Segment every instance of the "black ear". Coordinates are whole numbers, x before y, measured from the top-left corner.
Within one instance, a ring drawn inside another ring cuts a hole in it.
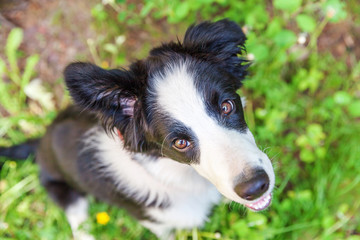
[[[137,129],[137,125],[144,125],[142,116],[141,99],[144,93],[146,74],[139,71],[134,63],[129,70],[119,70],[121,69],[106,70],[89,63],[73,63],[66,67],[64,73],[66,84],[75,103],[84,109],[98,113],[103,121],[107,130],[113,130],[116,126],[124,136],[125,145],[132,149],[136,149],[143,139],[144,134],[141,129],[137,132],[132,132],[132,129]]]
[[[235,77],[242,79],[246,76],[247,62],[246,60],[239,58],[239,56],[245,49],[245,43],[246,37],[241,28],[234,22],[225,19],[213,23],[211,22],[205,22],[192,26],[187,30],[183,41],[183,45],[186,49],[190,49],[194,52],[208,58],[209,60],[214,61]]]
[[[117,112],[123,114],[121,115],[132,117],[133,115],[135,102],[140,94],[141,87],[136,85],[137,82],[132,72],[118,69],[108,70],[103,69],[95,65],[88,63],[82,63],[73,63],[66,67],[64,73],[66,84],[75,103],[88,110],[101,112],[107,115],[113,115]]]

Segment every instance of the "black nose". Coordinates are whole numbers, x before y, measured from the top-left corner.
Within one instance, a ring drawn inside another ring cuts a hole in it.
[[[265,171],[261,169],[262,170],[256,170],[252,175],[251,179],[248,180],[237,184],[234,189],[237,194],[242,198],[248,200],[253,200],[258,198],[259,197],[268,190],[269,186],[269,178]]]

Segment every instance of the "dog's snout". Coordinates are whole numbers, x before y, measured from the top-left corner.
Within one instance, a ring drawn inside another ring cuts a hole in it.
[[[258,198],[269,189],[269,178],[265,171],[261,169],[254,172],[249,180],[244,181],[237,184],[234,189],[237,194],[242,198],[250,201]]]

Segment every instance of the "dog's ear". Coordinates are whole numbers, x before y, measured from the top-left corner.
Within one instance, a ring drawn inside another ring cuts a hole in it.
[[[141,104],[139,100],[142,96],[146,85],[145,81],[146,75],[138,71],[118,69],[106,70],[89,63],[73,63],[66,67],[64,73],[66,84],[75,103],[84,109],[98,113],[103,120],[106,130],[113,130],[115,126],[124,134],[125,145],[132,149],[136,149],[138,145],[142,144],[144,133],[136,132],[131,132],[131,129],[135,129],[138,124],[144,125],[142,117]]]
[[[116,69],[110,70],[106,70],[89,63],[82,63],[73,63],[66,67],[64,73],[66,84],[76,104],[86,109],[93,111],[97,111],[107,115],[112,115],[119,113],[124,116],[132,117],[134,113],[134,107],[141,89],[135,84],[137,82],[134,75],[129,71]]]
[[[248,62],[238,56],[245,50],[244,42],[245,44],[246,37],[241,28],[234,22],[225,19],[213,23],[211,22],[204,22],[190,27],[186,32],[183,42],[183,46],[187,49],[192,49],[192,52],[199,55],[203,58],[206,58],[216,63],[239,80],[239,88],[241,84],[240,80],[243,80],[247,73]]]

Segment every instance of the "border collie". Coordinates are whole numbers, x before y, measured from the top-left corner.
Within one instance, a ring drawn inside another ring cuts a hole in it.
[[[90,194],[103,201],[126,209],[144,225],[159,237],[167,239],[172,229],[202,227],[213,207],[221,200],[220,193],[229,199],[244,205],[254,211],[261,211],[269,206],[275,179],[271,161],[258,147],[244,120],[243,104],[236,90],[240,88],[246,75],[247,61],[238,56],[245,50],[244,44],[246,37],[238,25],[228,19],[215,22],[203,22],[188,29],[182,42],[171,42],[151,50],[147,58],[134,62],[126,69],[105,70],[90,63],[72,63],[64,71],[66,83],[75,104],[60,114],[40,141],[36,151],[36,159],[41,169],[41,181],[51,196],[65,211],[76,238],[80,238],[78,227],[87,217],[87,201],[84,194]]]

